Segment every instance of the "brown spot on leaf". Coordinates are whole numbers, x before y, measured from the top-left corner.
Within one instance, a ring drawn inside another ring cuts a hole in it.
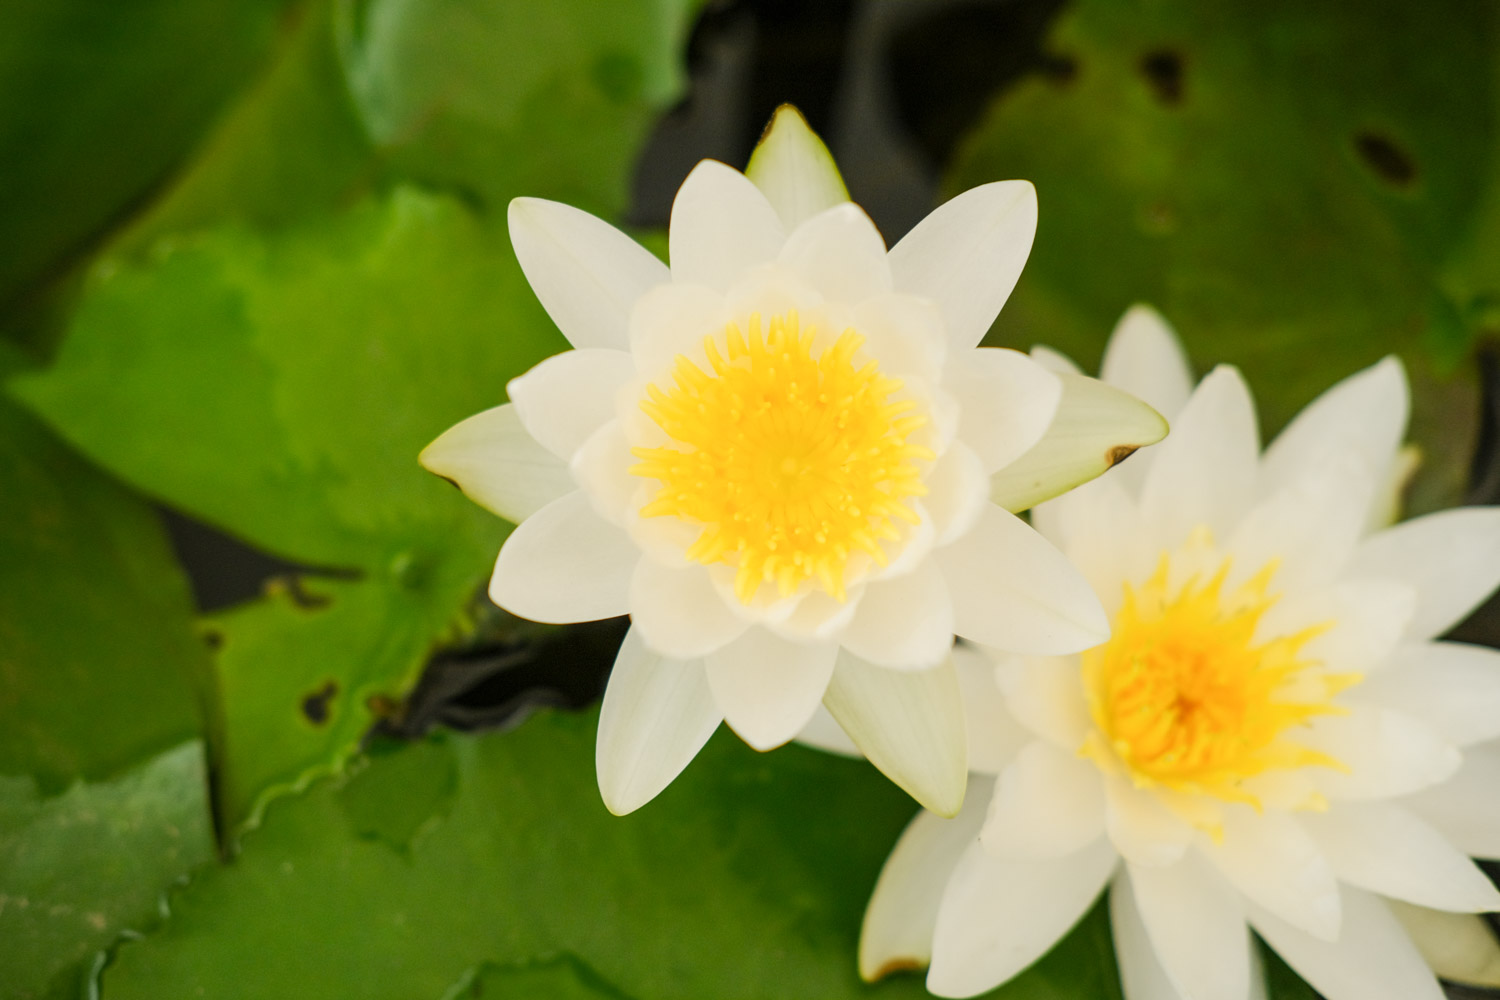
[[[1167,48],[1146,53],[1141,59],[1140,69],[1153,94],[1162,105],[1173,106],[1181,102],[1184,90],[1184,58],[1177,52]]]
[[[1108,451],[1106,455],[1106,460],[1109,467],[1113,467],[1128,458],[1137,451],[1139,446],[1138,445],[1116,445]]]
[[[326,724],[330,715],[330,703],[337,694],[339,689],[337,682],[329,680],[322,687],[302,699],[301,708],[304,715],[312,724],[320,726]]]
[[[1362,131],[1354,136],[1354,145],[1361,159],[1379,178],[1397,187],[1408,187],[1416,180],[1418,169],[1413,156],[1390,138],[1371,131]]]

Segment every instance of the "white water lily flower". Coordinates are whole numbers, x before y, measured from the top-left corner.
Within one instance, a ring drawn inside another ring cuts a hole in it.
[[[509,206],[511,240],[531,287],[574,349],[546,360],[507,386],[511,402],[461,422],[423,451],[421,462],[494,512],[520,523],[500,552],[489,590],[495,603],[525,618],[560,624],[630,614],[633,625],[616,661],[602,707],[597,754],[599,786],[609,809],[625,814],[653,798],[692,758],[723,719],[755,749],[771,749],[795,736],[822,701],[875,763],[923,802],[950,814],[960,805],[966,777],[962,713],[948,656],[954,632],[1010,649],[1059,654],[1097,643],[1107,632],[1103,613],[1087,584],[1058,552],[1011,512],[988,500],[990,475],[1017,464],[1025,482],[1002,483],[1001,500],[1053,495],[1108,466],[1109,446],[1149,444],[1166,429],[1156,413],[1128,395],[1057,375],[1017,351],[976,348],[1016,281],[1031,246],[1037,210],[1032,186],[1017,180],[972,189],[939,208],[889,252],[867,214],[849,201],[826,149],[792,108],[782,109],[745,174],[712,160],[699,163],[676,194],[669,230],[670,268],[607,223],[566,205],[523,197]]]
[[[1122,982],[1129,1000],[1237,1000],[1264,995],[1249,933],[1252,929],[1328,1000],[1440,1000],[1439,984],[1402,922],[1431,939],[1433,909],[1478,935],[1476,913],[1500,908],[1500,895],[1468,856],[1500,857],[1500,651],[1437,640],[1500,583],[1500,507],[1450,510],[1389,527],[1382,515],[1406,420],[1409,394],[1400,362],[1389,358],[1328,390],[1261,454],[1252,400],[1237,370],[1220,366],[1194,389],[1181,350],[1159,316],[1139,306],[1118,327],[1106,352],[1103,377],[1173,416],[1173,433],[1163,445],[1036,511],[1034,521],[1084,572],[1111,616],[1112,639],[1077,656],[999,656],[971,669],[968,707],[974,789],[956,820],[919,813],[887,862],[867,911],[859,959],[864,976],[930,963],[927,987],[940,996],[971,997],[1009,979],[1039,957],[1087,911],[1107,885]],[[1470,940],[1434,962],[1489,977],[1493,950]]]

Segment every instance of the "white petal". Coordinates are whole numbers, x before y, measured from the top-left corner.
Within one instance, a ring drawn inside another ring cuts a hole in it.
[[[987,656],[967,644],[958,644],[953,648],[952,661],[957,673],[968,739],[968,758],[971,771],[997,776],[1031,740],[1033,734],[1020,725],[1008,711],[1004,697],[995,680],[995,666]]]
[[[1134,787],[1127,779],[1116,775],[1105,775],[1103,779],[1105,798],[1105,823],[1110,841],[1125,859],[1135,865],[1156,867],[1176,863],[1183,856],[1192,838],[1194,828],[1165,806],[1153,791]]]
[[[987,851],[997,857],[1015,860],[1057,857],[1079,851],[1104,833],[1104,793],[1098,769],[1090,762],[1063,752],[1040,740],[1025,746],[999,778],[981,839]]]
[[[1193,388],[1192,375],[1181,344],[1172,328],[1158,312],[1148,305],[1138,304],[1128,308],[1108,338],[1099,376],[1105,382],[1139,398],[1168,419],[1173,418],[1186,405]]]
[[[633,624],[646,646],[666,656],[681,660],[699,658],[721,648],[742,634],[749,626],[727,607],[717,591],[709,583],[706,572],[701,566],[668,567],[646,558],[639,561],[631,583],[630,608]]]
[[[764,628],[754,626],[736,640],[707,657],[707,674],[716,702],[729,724],[744,741],[757,750],[769,750],[790,740],[805,726],[823,697],[831,677],[838,647],[831,643],[796,643],[780,638]]]
[[[864,351],[879,362],[882,371],[894,377],[916,376],[933,384],[939,382],[947,356],[948,346],[941,313],[933,303],[923,298],[897,293],[878,295],[857,304],[853,312],[854,327],[865,340]]]
[[[1111,882],[1109,904],[1114,944],[1125,1000],[1192,1000],[1179,992],[1168,977],[1150,940],[1136,904],[1128,875],[1121,872]]]
[[[1061,352],[1044,345],[1034,345],[1028,353],[1030,357],[1049,370],[1059,374],[1084,375],[1082,369],[1069,357]]]
[[[702,346],[705,339],[722,333],[729,318],[722,293],[703,286],[675,282],[651,290],[639,299],[629,321],[629,335],[632,355],[639,371],[664,389],[671,387],[670,371],[677,357],[682,355],[706,368],[706,357]]]
[[[1116,867],[1117,856],[1103,837],[1078,853],[1057,859],[1004,861],[991,857],[977,842],[967,848],[950,878],[938,909],[927,989],[942,997],[970,997],[1007,981],[1035,961],[1068,932],[1092,904]]]
[[[576,487],[567,466],[526,432],[512,404],[503,404],[467,418],[444,432],[420,453],[419,462],[427,470],[453,483],[477,504],[506,519],[519,523]]]
[[[1222,841],[1203,841],[1203,855],[1249,900],[1309,934],[1331,941],[1340,934],[1341,918],[1338,884],[1331,869],[1314,842],[1293,816],[1275,811],[1255,815],[1247,806],[1226,810]]]
[[[722,718],[716,707],[701,662],[682,662],[665,659],[643,646],[636,629],[631,629],[623,642],[608,681],[601,710],[596,751],[596,769],[599,787],[607,809],[622,816],[649,802],[678,775],[714,732]]]
[[[921,671],[894,670],[868,663],[844,650],[840,654],[822,702],[867,759],[926,808],[946,817],[957,813],[962,803],[967,776],[965,724],[957,677],[951,662]]]
[[[1418,596],[1417,610],[1408,631],[1409,638],[1433,638],[1461,620],[1500,584],[1500,507],[1471,507],[1439,512],[1405,522],[1369,538],[1356,551],[1349,574],[1389,577],[1415,586]]]
[[[1500,990],[1500,943],[1484,918],[1471,914],[1452,913],[1416,906],[1396,900],[1387,900],[1388,907],[1409,935],[1426,962],[1439,977],[1450,981]]]
[[[905,669],[924,669],[945,661],[953,644],[953,607],[942,574],[929,559],[914,571],[892,579],[876,580],[867,585],[852,619],[839,636],[840,643],[856,656],[882,667]]]
[[[1404,370],[1398,359],[1389,356],[1377,364],[1339,382],[1307,406],[1266,449],[1262,469],[1262,490],[1271,491],[1317,470],[1334,457],[1348,454],[1358,458],[1375,475],[1384,475],[1394,459],[1407,422],[1409,393]]]
[[[868,215],[857,205],[846,202],[825,210],[802,224],[790,234],[779,256],[780,263],[801,276],[828,300],[852,305],[891,291],[891,276],[883,239]]]
[[[944,387],[951,392],[960,404],[960,433],[963,441],[978,454],[987,472],[994,473],[1018,459],[1040,441],[1056,415],[1063,391],[1061,378],[1018,351],[1001,348],[978,348],[953,355],[945,374]]]
[[[864,586],[849,587],[846,601],[841,602],[822,591],[810,591],[792,599],[794,608],[783,617],[779,614],[768,614],[759,618],[752,616],[747,619],[764,624],[786,639],[802,642],[837,638],[847,626],[863,602]],[[746,609],[733,594],[733,585],[730,581],[721,591],[724,599],[732,609],[742,612]],[[731,570],[723,575],[730,578]]]
[[[999,507],[986,507],[972,530],[955,543],[936,552],[954,602],[956,633],[974,641],[1009,651],[1039,653],[1066,653],[1089,648],[1107,639],[1110,627],[1094,592],[1067,559],[1025,523]]]
[[[987,502],[988,481],[983,465],[974,452],[961,442],[955,441],[933,465],[925,480],[929,493],[922,500],[923,507],[932,518],[936,545],[944,546],[960,538],[972,528],[982,514]]]
[[[1331,798],[1356,800],[1385,798],[1415,792],[1450,778],[1460,765],[1463,755],[1435,729],[1402,712],[1370,705],[1359,705],[1350,715],[1315,719],[1301,742],[1330,756],[1348,768],[1348,772],[1325,770],[1318,771],[1320,789]]]
[[[616,419],[608,422],[585,441],[574,454],[568,467],[574,481],[589,497],[596,512],[611,523],[626,527],[644,504],[642,489],[656,482],[632,475],[629,470],[640,461],[631,454],[631,446],[625,435],[622,421]]]
[[[1500,894],[1472,861],[1448,843],[1440,833],[1397,804],[1383,803],[1342,803],[1325,813],[1309,813],[1301,821],[1341,880],[1379,894],[1450,911],[1479,912],[1500,909]]]
[[[1141,506],[1149,537],[1166,547],[1176,547],[1196,526],[1205,526],[1218,538],[1225,538],[1253,496],[1258,460],[1258,433],[1253,402],[1237,369],[1221,365],[1203,380],[1176,419],[1166,440],[1154,449],[1141,496]]]
[[[1336,941],[1321,940],[1255,907],[1249,913],[1251,925],[1292,968],[1328,1000],[1443,1000],[1443,993],[1433,973],[1384,903],[1372,895],[1346,887],[1342,893],[1343,925]]]
[[[569,205],[533,198],[518,198],[511,201],[508,211],[510,237],[521,267],[536,296],[566,338],[576,348],[595,347],[625,349],[628,317],[635,300],[649,289],[670,279],[669,269],[650,252],[607,223]]]
[[[994,670],[997,682],[1005,697],[1008,711],[1020,724],[1065,752],[1074,753],[1082,746],[1092,728],[1078,664],[1074,658],[1028,657],[1008,657]]]
[[[942,894],[962,853],[975,841],[989,797],[990,781],[976,779],[967,793],[959,815],[949,820],[924,810],[909,823],[883,867],[865,913],[859,945],[859,969],[861,977],[870,982],[894,972],[924,967],[930,962],[934,930]]]
[[[1413,587],[1392,580],[1367,578],[1341,581],[1328,590],[1272,605],[1261,620],[1256,634],[1263,637],[1293,634],[1307,628],[1333,623],[1334,627],[1313,637],[1303,648],[1305,658],[1326,664],[1330,670],[1370,673],[1381,669],[1398,645],[1415,608],[1416,596]]]
[[[520,524],[502,546],[489,586],[489,596],[495,604],[521,617],[544,623],[566,623],[596,620],[625,614],[629,609],[629,582],[641,552],[623,531],[600,518],[580,490],[559,498]]]
[[[1454,745],[1463,746],[1500,738],[1500,649],[1451,642],[1413,644],[1397,650],[1388,667],[1366,678],[1358,687],[1358,698],[1403,711],[1426,723]]]
[[[776,212],[759,189],[742,174],[722,163],[705,159],[692,170],[675,197],[669,225],[669,255],[673,281],[697,284],[724,291],[749,268],[776,258],[787,236]]]
[[[897,289],[930,298],[943,309],[951,346],[960,350],[976,346],[991,326],[1018,279],[1030,251],[1036,229],[1037,205],[1034,187],[1027,181],[1000,181],[973,188],[944,203],[926,217],[890,251],[891,266]]]
[[[744,173],[763,192],[776,211],[787,231],[791,231],[807,219],[832,206],[850,199],[831,153],[796,108],[787,103],[777,108],[769,125],[752,154]]]
[[[1167,435],[1168,425],[1159,413],[1136,398],[1102,382],[1079,375],[1061,374],[1062,395],[1055,417],[1042,438],[1024,454],[991,477],[991,501],[1016,513],[1049,499],[1103,474],[1144,446],[1154,444]]]
[[[1032,511],[1032,521],[1045,536],[1063,550],[1099,596],[1108,616],[1116,613],[1123,598],[1122,581],[1137,579],[1150,572],[1159,556],[1160,549],[1147,547],[1141,531],[1138,505],[1123,487],[1120,474],[1112,473],[1074,489]]]
[[[636,378],[635,365],[631,355],[623,351],[591,348],[564,352],[542,362],[523,375],[511,380],[506,389],[521,421],[529,433],[561,459],[568,462],[587,439],[615,417],[617,396],[620,390]]]
[[[1191,853],[1174,865],[1162,867],[1127,866],[1133,897],[1155,953],[1166,974],[1182,995],[1199,1000],[1246,1000],[1250,987],[1250,939],[1237,893],[1215,871]]]
[[[1461,767],[1450,780],[1401,800],[1402,804],[1411,808],[1445,835],[1458,849],[1472,856],[1500,859],[1500,758],[1500,747],[1490,745],[1465,749]]]

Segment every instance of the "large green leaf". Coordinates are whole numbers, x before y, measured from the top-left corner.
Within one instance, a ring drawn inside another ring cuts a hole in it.
[[[1035,251],[996,333],[1012,343],[1049,342],[1092,366],[1113,323],[1132,301],[1152,301],[1178,326],[1196,362],[1240,364],[1258,393],[1268,429],[1277,428],[1326,385],[1391,351],[1401,351],[1414,368],[1420,391],[1415,430],[1445,477],[1428,494],[1453,497],[1461,486],[1473,405],[1470,388],[1438,385],[1433,375],[1461,357],[1472,330],[1443,270],[1454,254],[1486,252],[1468,242],[1495,143],[1493,8],[1460,0],[1419,7],[1388,0],[1372,4],[1230,3],[1207,6],[1183,0],[1080,0],[1061,15],[1046,44],[1072,71],[1030,80],[997,98],[983,124],[961,150],[947,181],[951,190],[1002,177],[1028,177],[1039,187],[1041,219]]]
[[[338,764],[374,717],[369,696],[378,688],[397,696],[417,673],[433,640],[468,599],[502,538],[504,525],[416,466],[416,452],[450,423],[503,400],[505,381],[563,345],[534,300],[507,248],[453,202],[399,189],[387,200],[368,203],[334,222],[309,224],[270,238],[230,229],[176,241],[141,263],[113,262],[98,273],[52,370],[18,379],[13,389],[83,450],[131,482],[279,556],[343,571],[350,580],[286,588],[281,598],[218,619],[220,707],[211,737],[222,782],[224,816],[230,827],[246,816],[267,784],[298,783],[309,768]],[[304,702],[329,688],[310,720]]]
[[[3,166],[4,196],[0,205],[0,315],[20,306],[19,298],[42,281],[67,271],[87,248],[170,174],[206,129],[219,106],[247,79],[269,50],[285,0],[238,0],[206,4],[196,0],[144,0],[123,4],[68,0],[10,0],[0,7],[0,162]]]
[[[207,673],[207,653],[193,631],[189,593],[154,512],[139,498],[71,451],[31,416],[0,395],[0,659],[0,774],[34,775],[45,790],[56,791],[78,778],[103,778],[200,732],[194,686]]]
[[[723,732],[672,787],[635,815],[612,818],[600,804],[592,770],[596,713],[539,716],[511,733],[447,738],[378,757],[346,783],[329,782],[272,804],[232,865],[205,872],[172,901],[173,916],[159,933],[121,947],[102,979],[104,1000],[200,995],[395,998],[474,996],[476,981],[485,996],[782,998],[926,997],[920,975],[897,975],[872,988],[858,982],[854,957],[861,912],[879,867],[913,808],[908,798],[865,764],[794,747],[760,756]],[[1012,1000],[1119,997],[1106,920],[1098,911],[1054,953],[997,995]]]
[[[10,1000],[77,1000],[94,966],[93,957],[124,932],[145,933],[160,921],[161,901],[169,885],[213,856],[213,838],[209,827],[202,745],[191,741],[108,783],[75,785],[62,795],[42,800],[30,779],[0,777],[0,996]]]

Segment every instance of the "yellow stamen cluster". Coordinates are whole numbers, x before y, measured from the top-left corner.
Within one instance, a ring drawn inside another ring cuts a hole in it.
[[[934,455],[909,437],[927,422],[912,399],[892,400],[903,384],[883,374],[874,360],[855,365],[864,338],[850,328],[820,353],[815,353],[816,330],[800,328],[796,312],[772,318],[764,331],[759,314],[750,316],[746,333],[729,323],[722,336],[704,340],[708,371],[679,355],[672,371],[673,386],[650,385],[641,408],[673,441],[667,446],[635,449],[632,474],[661,481],[661,488],[641,512],[644,517],[673,516],[703,528],[686,556],[703,564],[726,563],[736,568],[735,591],[741,601],[749,604],[762,583],[772,583],[786,597],[811,579],[838,600],[845,600],[846,571],[857,552],[884,566],[889,556],[882,544],[902,538],[897,522],[917,523],[918,517],[905,500],[925,494],[922,463]]]
[[[1360,674],[1328,674],[1318,662],[1299,656],[1303,645],[1329,627],[1324,624],[1256,643],[1255,632],[1262,617],[1278,598],[1269,589],[1278,564],[1273,560],[1228,594],[1224,591],[1231,564],[1226,558],[1210,579],[1194,575],[1176,589],[1169,588],[1171,555],[1163,554],[1154,573],[1141,586],[1127,586],[1110,641],[1082,655],[1084,684],[1096,731],[1082,751],[1109,768],[1122,764],[1137,787],[1156,787],[1261,806],[1241,784],[1248,778],[1275,769],[1321,766],[1344,768],[1338,761],[1292,741],[1289,730],[1315,716],[1344,712],[1331,699],[1362,679]]]

